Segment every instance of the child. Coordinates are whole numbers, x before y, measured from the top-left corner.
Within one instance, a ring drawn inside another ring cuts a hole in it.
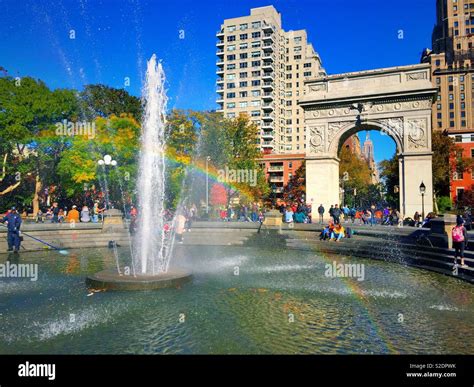
[[[452,229],[452,233],[453,247],[455,249],[454,268],[456,268],[457,264],[457,258],[459,254],[461,261],[461,267],[466,268],[467,266],[464,262],[464,250],[467,243],[467,233],[462,217],[459,216],[457,219],[457,225]]]

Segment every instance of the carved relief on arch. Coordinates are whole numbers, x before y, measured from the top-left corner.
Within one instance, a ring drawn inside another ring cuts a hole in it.
[[[326,142],[325,125],[319,125],[315,126],[309,127],[309,154],[317,154],[324,153],[326,146]]]
[[[427,118],[417,118],[413,119],[407,120],[406,128],[407,132],[407,146],[409,150],[415,150],[427,148],[428,145],[427,140]]]

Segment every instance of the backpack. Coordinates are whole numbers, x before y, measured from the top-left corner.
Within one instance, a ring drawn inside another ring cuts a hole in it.
[[[453,242],[463,242],[464,240],[463,226],[455,226],[452,230],[452,236]]]

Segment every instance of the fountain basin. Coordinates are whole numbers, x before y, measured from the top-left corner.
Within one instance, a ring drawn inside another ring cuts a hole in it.
[[[182,285],[192,280],[192,275],[190,272],[180,269],[172,269],[165,273],[154,275],[139,275],[135,276],[131,275],[119,275],[116,271],[108,270],[101,271],[87,277],[86,279],[86,283],[89,288],[112,290],[124,290],[128,291],[135,290],[154,290],[166,288],[180,287]]]

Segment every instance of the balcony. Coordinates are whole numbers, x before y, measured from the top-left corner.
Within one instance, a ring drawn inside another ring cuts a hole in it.
[[[265,113],[264,115],[263,113],[262,119],[265,121],[273,121],[275,116],[274,115],[273,113]]]
[[[218,104],[223,104],[224,102],[223,96],[218,96],[216,102]]]
[[[274,132],[273,131],[270,131],[266,132],[262,132],[261,137],[266,140],[273,140],[274,136]]]
[[[272,72],[274,71],[274,67],[272,63],[268,62],[264,62],[262,65],[262,69],[266,71],[272,71]]]
[[[223,59],[218,59],[218,61],[216,63],[217,66],[224,66],[224,62]]]
[[[224,93],[224,87],[220,86],[218,86],[216,90],[217,93],[222,94]]]
[[[262,56],[262,60],[267,61],[274,62],[275,58],[276,57],[272,54],[268,52],[264,52]]]
[[[270,33],[274,31],[274,27],[273,26],[269,24],[264,22],[262,26],[262,30],[265,32]]]
[[[274,98],[274,93],[272,92],[264,92],[262,96],[262,99],[265,100],[273,100]]]
[[[275,109],[274,108],[273,103],[265,103],[262,105],[262,109],[265,110],[271,111]]]
[[[284,177],[282,176],[270,176],[269,179],[270,182],[282,182],[284,181]]]
[[[216,82],[219,86],[219,84],[223,84],[224,83],[224,79],[222,78],[217,78]]]
[[[224,51],[223,49],[219,49],[216,51],[216,55],[220,56],[224,56]]]
[[[264,44],[262,47],[264,51],[268,51],[272,52],[276,49],[275,48],[274,44]]]
[[[274,89],[274,85],[273,82],[269,81],[262,83],[262,89],[266,89],[267,90],[271,89],[272,90]]]
[[[262,75],[262,79],[265,80],[269,81],[274,79],[274,73],[272,72],[266,72]]]
[[[283,165],[270,165],[268,168],[268,172],[283,172],[284,170],[284,169]]]
[[[262,147],[265,148],[269,148],[273,149],[274,147],[273,141],[263,141],[262,143]]]
[[[219,68],[216,70],[216,74],[218,75],[222,75],[224,74],[224,70],[223,68]]]
[[[266,122],[262,123],[261,129],[265,131],[270,130],[274,131],[274,127],[272,123],[267,122],[265,123]]]
[[[216,37],[221,38],[225,37],[224,36],[224,31],[222,30],[216,32]]]
[[[224,41],[219,40],[216,42],[216,46],[219,47],[223,47],[224,45]]]

